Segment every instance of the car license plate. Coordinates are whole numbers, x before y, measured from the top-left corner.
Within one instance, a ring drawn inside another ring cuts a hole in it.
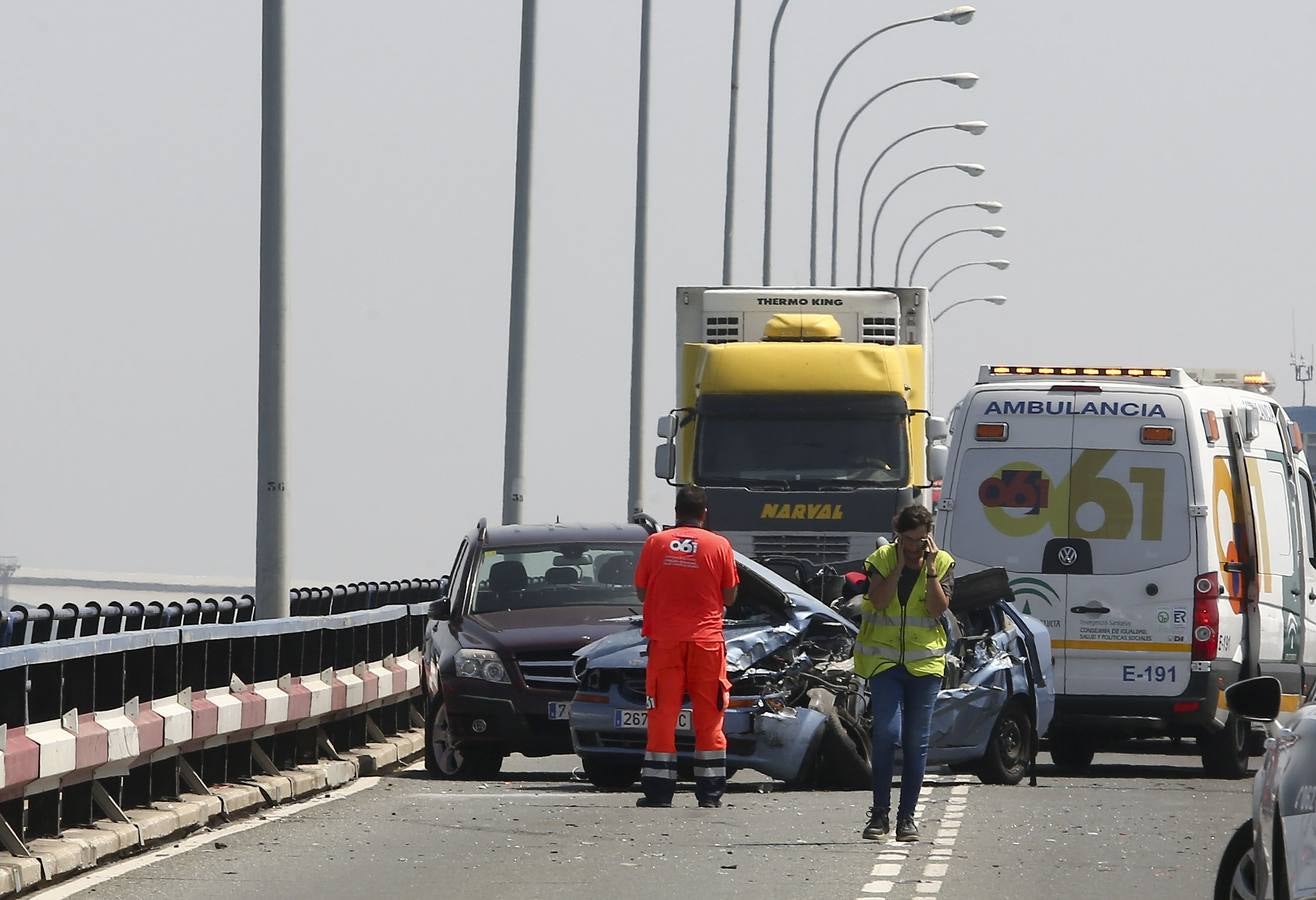
[[[614,710],[614,724],[616,728],[637,729],[647,729],[648,710]],[[684,708],[679,715],[677,725],[677,730],[688,732],[692,730],[692,711]]]
[[[551,720],[568,720],[571,706],[570,702],[550,702],[548,705],[548,718]]]

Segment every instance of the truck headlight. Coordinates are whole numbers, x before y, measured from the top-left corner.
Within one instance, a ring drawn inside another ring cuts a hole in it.
[[[459,677],[472,678],[495,683],[510,683],[507,669],[495,651],[479,649],[459,649],[454,657],[455,674]]]

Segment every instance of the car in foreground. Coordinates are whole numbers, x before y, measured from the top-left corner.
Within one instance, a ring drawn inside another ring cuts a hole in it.
[[[1282,687],[1273,676],[1260,676],[1234,683],[1224,692],[1229,710],[1247,720],[1268,723],[1270,733],[1252,789],[1251,818],[1235,831],[1218,866],[1214,896],[1220,900],[1239,898],[1263,900],[1316,900],[1316,684],[1303,703],[1283,727],[1275,723],[1281,709]]]
[[[445,595],[431,604],[422,664],[425,701],[426,768],[434,775],[452,778],[491,778],[510,752],[539,756],[573,752],[566,714],[577,686],[573,673],[573,655],[579,648],[626,627],[627,617],[640,609],[633,585],[633,569],[648,532],[638,525],[527,525],[488,527],[483,520],[462,540],[450,574],[440,584]]]
[[[724,718],[728,769],[748,768],[796,787],[870,788],[871,727],[866,682],[853,674],[851,650],[858,630],[852,618],[822,602],[776,572],[737,553],[741,587],[735,604],[727,613],[725,629],[730,700]],[[1018,783],[1034,758],[1038,735],[1047,729],[1054,707],[1049,636],[1044,624],[1011,608],[1002,572],[998,590],[983,590],[983,576],[957,580],[948,627],[947,673],[934,712],[928,762],[977,773],[985,782]],[[580,685],[570,711],[571,734],[587,778],[599,787],[624,788],[638,780],[646,737],[645,642],[636,616],[627,628],[579,650],[574,670]],[[694,744],[688,709],[678,724],[678,758],[681,769],[692,769]]]

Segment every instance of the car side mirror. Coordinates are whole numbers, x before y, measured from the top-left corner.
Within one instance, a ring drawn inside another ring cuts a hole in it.
[[[445,621],[451,618],[451,601],[446,597],[431,602],[428,613],[429,620],[437,621]]]
[[[450,589],[450,575],[443,575],[439,580],[437,598],[440,599],[448,597]]]
[[[1258,676],[1237,682],[1226,689],[1225,698],[1229,710],[1248,721],[1271,722],[1277,717],[1281,706],[1282,690],[1279,680],[1273,676]]]
[[[666,440],[670,440],[674,438],[678,432],[679,424],[677,417],[669,414],[659,418],[657,424],[657,436]]]
[[[930,443],[940,442],[945,440],[949,435],[949,431],[946,419],[939,417],[930,417],[926,420],[925,429],[926,440]]]
[[[933,483],[944,481],[948,465],[949,449],[945,444],[932,444],[927,447],[926,454],[926,477],[928,482]]]

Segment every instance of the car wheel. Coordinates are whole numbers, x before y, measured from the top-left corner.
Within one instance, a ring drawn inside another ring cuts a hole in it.
[[[1248,722],[1230,713],[1223,730],[1199,739],[1202,762],[1207,774],[1215,778],[1236,779],[1245,777],[1248,773],[1250,727]]]
[[[1214,900],[1254,900],[1258,897],[1255,865],[1253,855],[1253,826],[1250,820],[1236,830],[1226,847],[1218,867],[1213,894]]]
[[[1050,754],[1053,764],[1060,770],[1071,773],[1081,773],[1089,769],[1095,756],[1095,748],[1082,736],[1070,734],[1062,734],[1050,739]]]
[[[625,790],[631,788],[640,777],[642,767],[637,763],[622,762],[585,757],[582,761],[584,774],[587,780],[596,787],[607,790]]]
[[[446,707],[440,700],[432,703],[425,730],[426,744],[426,768],[429,773],[441,778],[460,779],[476,779],[493,777],[500,771],[504,756],[496,751],[480,750],[462,750],[455,745],[448,722]]]
[[[1031,723],[1026,710],[1016,702],[1005,707],[998,718],[988,742],[985,755],[979,763],[977,773],[980,780],[986,784],[1014,785],[1019,783],[1026,773],[1032,754]]]
[[[869,790],[872,786],[872,772],[866,744],[834,710],[828,716],[824,724],[815,772],[817,786],[843,790]]]

